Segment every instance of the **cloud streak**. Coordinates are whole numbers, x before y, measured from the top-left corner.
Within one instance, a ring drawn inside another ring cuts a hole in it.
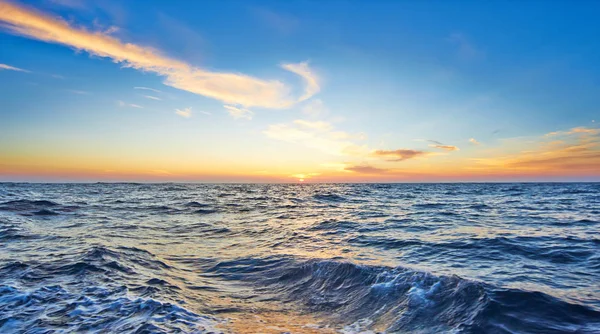
[[[26,73],[30,73],[30,71],[23,69],[15,67],[5,64],[0,64],[0,70],[8,70],[22,72]]]
[[[162,101],[162,99],[154,96],[148,95],[141,95],[145,98],[153,100]]]
[[[430,145],[430,147],[436,148],[448,151],[456,151],[460,150],[457,146],[449,145]]]
[[[552,132],[543,136],[541,142],[534,142],[534,146],[518,153],[493,158],[475,159],[476,163],[484,166],[488,171],[493,169],[500,170],[523,171],[542,173],[582,173],[590,173],[594,175],[600,175],[600,128],[577,127],[569,130]],[[561,136],[560,141],[553,138],[549,142],[549,137]]]
[[[317,149],[323,152],[334,155],[347,155],[358,156],[365,155],[368,151],[367,147],[363,145],[359,145],[347,139],[353,136],[341,131],[336,131],[330,123],[319,121],[314,122],[303,120],[297,120],[290,124],[283,123],[270,125],[263,133],[270,138],[282,141],[294,143],[303,145],[307,147]]]
[[[191,107],[187,107],[189,108],[179,109],[175,109],[175,113],[180,116],[186,118],[190,118],[192,115]]]
[[[446,145],[438,141],[432,140],[427,140],[433,144],[428,145],[431,147],[440,149],[448,151],[456,151],[461,150],[456,146],[450,145]]]
[[[319,91],[318,79],[307,63],[283,64],[282,68],[300,76],[305,84],[304,92],[299,98],[290,95],[291,88],[279,80],[265,80],[238,73],[215,72],[206,70],[167,56],[154,49],[122,41],[108,34],[111,32],[89,31],[82,27],[77,27],[66,21],[23,7],[0,0],[0,21],[2,29],[14,34],[50,43],[60,44],[79,50],[83,50],[94,56],[108,58],[127,67],[157,74],[164,77],[166,85],[221,101],[227,104],[246,107],[284,108],[309,98]]]
[[[376,157],[381,157],[385,158],[389,161],[402,161],[419,157],[424,156],[430,154],[429,152],[417,150],[407,149],[398,149],[396,150],[377,150],[372,152],[372,155]]]
[[[123,101],[118,100],[117,103],[120,107],[130,107],[134,108],[143,109],[143,107],[139,105],[130,103],[127,103]]]
[[[360,165],[356,166],[349,166],[344,168],[345,171],[355,172],[361,174],[385,174],[390,172],[390,170],[388,169],[379,168],[366,165]]]
[[[557,131],[546,134],[547,137],[558,136],[579,135],[596,135],[600,134],[600,128],[575,127],[567,131]]]
[[[224,105],[224,107],[229,114],[235,119],[244,119],[251,120],[254,114],[253,112],[247,109],[235,107],[235,106],[228,105]]]
[[[157,93],[162,93],[162,91],[155,89],[146,87],[136,86],[138,87],[134,87],[134,89],[141,90],[146,90],[151,91]]]

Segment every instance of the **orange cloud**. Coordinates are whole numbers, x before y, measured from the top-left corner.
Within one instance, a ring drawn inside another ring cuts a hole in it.
[[[456,146],[448,145],[430,145],[430,147],[438,148],[441,149],[449,151],[456,151],[460,149]]]
[[[192,115],[191,107],[187,107],[189,108],[180,109],[176,109],[175,112],[176,114],[185,118],[190,118]]]
[[[3,29],[18,35],[51,43],[59,44],[85,51],[95,56],[108,58],[127,67],[155,73],[165,77],[165,84],[176,88],[222,101],[228,104],[248,107],[283,108],[307,99],[320,90],[318,78],[306,63],[292,64],[283,64],[282,68],[300,76],[305,82],[304,94],[298,98],[290,97],[290,87],[277,80],[264,80],[241,74],[234,73],[212,72],[166,56],[157,50],[122,41],[108,34],[111,32],[89,31],[81,27],[76,27],[66,21],[0,0],[0,21]]]
[[[557,131],[546,134],[546,136],[550,137],[551,136],[556,136],[563,135],[561,136],[577,134],[588,135],[596,135],[600,134],[600,128],[575,127],[577,128],[573,128],[568,131]]]
[[[385,174],[391,171],[388,169],[384,169],[370,166],[366,165],[360,165],[358,166],[351,166],[345,167],[345,170],[362,174]]]
[[[428,155],[430,153],[423,151],[408,149],[399,149],[397,150],[377,150],[371,153],[373,156],[380,157],[391,158],[389,161],[402,161],[422,156]]]
[[[551,172],[570,173],[589,173],[600,175],[600,129],[594,128],[577,127],[567,131],[557,131],[544,135],[547,137],[562,136],[560,140],[555,140],[548,142],[541,141],[538,146],[522,152],[502,157],[483,159],[475,159],[478,164],[485,165],[489,168],[494,170],[527,171],[535,171],[543,173]]]
[[[459,148],[455,146],[450,145],[446,145],[438,141],[432,140],[427,140],[433,144],[428,145],[431,147],[445,150],[450,151],[455,151],[459,150]]]

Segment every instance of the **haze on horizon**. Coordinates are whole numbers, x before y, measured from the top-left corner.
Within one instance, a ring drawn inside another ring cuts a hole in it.
[[[503,2],[331,1],[323,2],[287,1],[222,1],[218,2],[158,1],[132,2],[77,0],[0,1],[0,181],[26,181],[265,182],[427,182],[450,181],[600,181],[600,27],[598,2]]]

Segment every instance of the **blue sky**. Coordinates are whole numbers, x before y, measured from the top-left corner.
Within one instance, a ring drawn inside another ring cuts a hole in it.
[[[302,179],[320,181],[357,180],[479,180],[598,179],[598,128],[600,97],[600,22],[600,2],[414,1],[143,1],[42,0],[1,2],[0,88],[3,106],[0,111],[0,175],[7,179],[40,179],[245,180],[252,181]],[[58,27],[50,38],[45,26],[34,26],[15,16],[15,9],[29,19],[46,18]],[[109,49],[114,41],[121,49],[134,44],[136,51],[118,60],[120,49]],[[552,163],[532,163],[536,156],[552,158]],[[104,42],[86,45],[91,36],[102,36]],[[560,141],[547,134],[560,131]],[[202,81],[206,72],[212,81]],[[578,161],[575,168],[565,162]]]

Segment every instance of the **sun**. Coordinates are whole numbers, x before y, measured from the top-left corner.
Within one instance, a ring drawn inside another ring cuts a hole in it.
[[[305,181],[303,178],[298,179],[299,182],[301,183]]]

